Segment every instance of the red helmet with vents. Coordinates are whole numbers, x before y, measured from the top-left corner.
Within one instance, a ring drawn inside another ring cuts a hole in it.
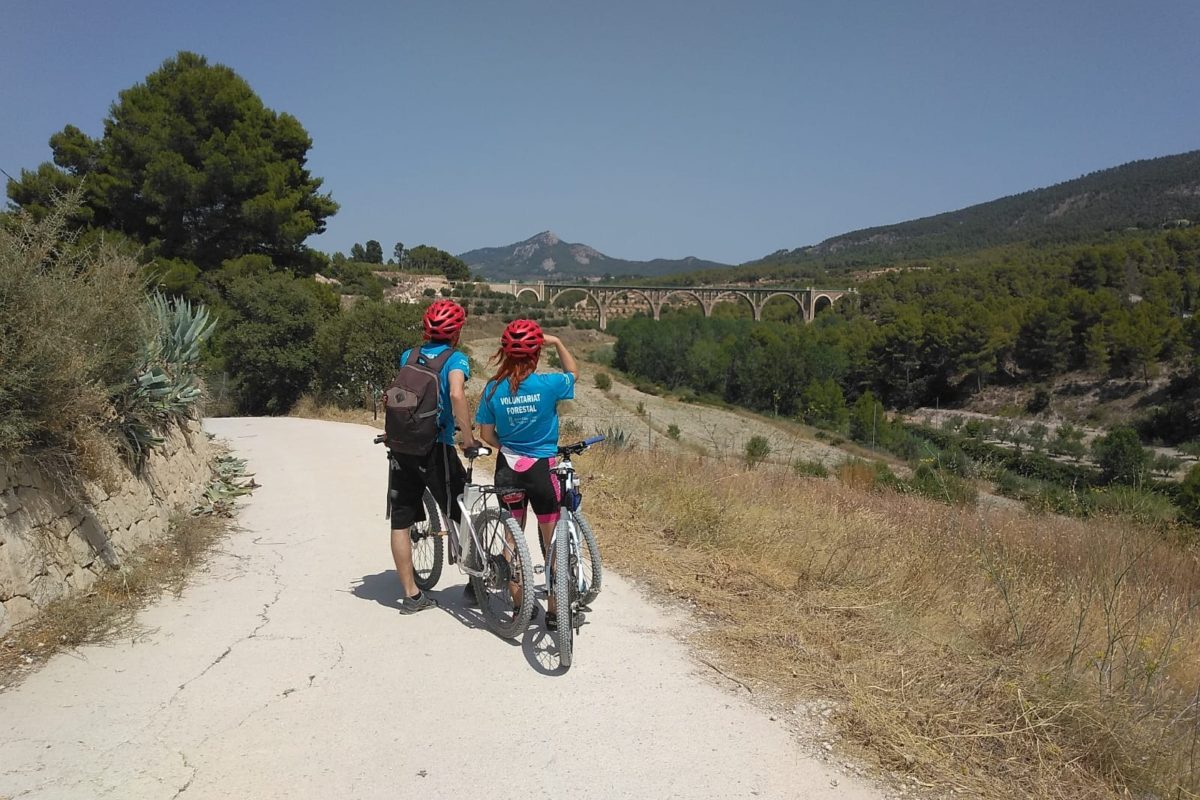
[[[460,331],[464,324],[467,316],[466,310],[458,304],[448,299],[439,299],[431,304],[426,310],[423,318],[424,334],[426,339],[447,340],[451,339]]]
[[[518,319],[508,324],[501,337],[501,349],[506,355],[520,358],[536,356],[540,351],[544,342],[544,335],[538,323],[532,320]]]

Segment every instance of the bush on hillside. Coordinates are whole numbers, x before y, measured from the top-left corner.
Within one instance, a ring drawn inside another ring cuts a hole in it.
[[[19,213],[0,229],[0,457],[7,459],[28,454],[67,470],[81,469],[93,474],[102,469],[114,452],[112,399],[128,386],[143,344],[144,297],[139,264],[104,247],[81,249],[64,239],[66,223],[78,206],[77,195],[51,209],[42,221],[36,222],[31,214]]]
[[[766,438],[760,435],[754,435],[746,442],[743,455],[747,467],[752,469],[764,461],[771,454],[772,450],[770,444]]]
[[[612,384],[611,378],[607,373],[599,372],[594,375],[594,382],[596,387],[602,391],[610,391]]]
[[[1136,431],[1130,428],[1117,428],[1095,441],[1092,448],[1094,457],[1105,482],[1136,486],[1142,484],[1150,465],[1150,454],[1142,446]]]
[[[102,242],[79,246],[65,234],[66,222],[77,212],[78,195],[59,200],[39,222],[31,214],[17,213],[0,226],[0,460],[28,456],[38,459],[53,475],[99,477],[109,474],[117,454],[122,452],[136,468],[169,425],[195,416],[202,388],[195,371],[201,347],[213,329],[205,309],[185,303],[172,306],[160,295],[146,297],[140,264],[119,248]]]

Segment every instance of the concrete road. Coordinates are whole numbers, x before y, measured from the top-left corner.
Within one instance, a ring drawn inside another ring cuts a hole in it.
[[[0,693],[0,798],[55,798],[466,798],[479,795],[498,798],[877,798],[878,792],[805,756],[788,731],[689,655],[674,635],[680,623],[612,574],[577,644],[576,664],[566,673],[558,669],[551,639],[536,625],[519,641],[504,641],[484,630],[475,612],[462,606],[458,571],[449,567],[436,594],[443,607],[407,617],[397,613],[399,587],[391,564],[384,516],[385,459],[367,427],[296,419],[215,419],[205,424],[246,459],[262,486],[245,505],[234,532],[179,598],[167,597],[139,614],[135,636],[59,655],[17,687]]]

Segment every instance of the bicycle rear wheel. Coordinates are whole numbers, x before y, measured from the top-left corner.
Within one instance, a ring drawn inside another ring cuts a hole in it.
[[[489,628],[500,637],[512,638],[527,628],[532,613],[533,597],[531,576],[532,568],[528,548],[521,528],[507,511],[488,507],[474,516],[471,521],[483,549],[482,553],[470,552],[466,563],[484,574],[483,578],[471,576],[471,581],[482,612]],[[521,599],[518,604],[514,598],[514,588]]]
[[[579,603],[584,606],[589,606],[600,593],[602,582],[602,563],[597,541],[590,525],[579,511],[572,513],[573,520],[579,531],[583,544],[579,553],[580,562],[579,569],[586,581],[584,590],[579,599]]]
[[[556,609],[556,623],[555,637],[559,652],[560,665],[564,668],[568,668],[572,665],[574,628],[571,607],[573,585],[570,564],[570,547],[571,533],[567,518],[568,511],[562,510],[554,532],[553,564],[552,568]]]
[[[441,512],[429,490],[424,493],[423,502],[426,514],[426,520],[414,523],[410,529],[410,535],[412,542],[412,560],[416,585],[423,591],[433,589],[441,578],[444,560],[444,549],[443,536],[437,534],[445,529]]]

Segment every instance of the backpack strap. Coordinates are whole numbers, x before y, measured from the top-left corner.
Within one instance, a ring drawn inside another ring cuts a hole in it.
[[[445,351],[432,358],[420,352],[420,345],[410,349],[408,357],[404,361],[401,366],[407,366],[413,363],[415,358],[417,365],[424,366],[439,374],[451,356],[453,356],[458,351],[452,347],[448,347]]]
[[[428,367],[440,376],[443,369],[448,361],[457,351],[452,347],[448,347],[444,352],[431,359],[427,359]]]

